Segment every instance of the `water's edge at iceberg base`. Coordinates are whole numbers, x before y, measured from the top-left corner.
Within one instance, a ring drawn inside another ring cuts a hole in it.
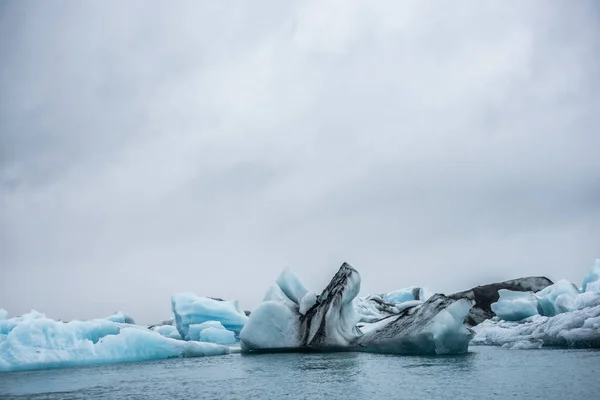
[[[358,298],[361,280],[357,271],[345,262],[326,288],[318,295],[304,287],[303,283],[289,270],[285,270],[270,288],[261,304],[251,312],[242,310],[237,302],[198,296],[192,293],[175,294],[172,298],[173,319],[151,326],[138,326],[128,314],[119,313],[100,319],[67,322],[55,321],[36,311],[10,319],[7,312],[0,308],[0,372],[155,360],[179,357],[196,357],[236,353],[353,351],[400,354],[425,354],[438,355],[467,353],[470,345],[489,345],[515,349],[532,349],[551,346],[570,347],[600,347],[600,261],[598,259],[580,288],[566,281],[553,282],[543,277],[524,278],[481,286],[451,295],[436,294],[423,287],[416,286]]]

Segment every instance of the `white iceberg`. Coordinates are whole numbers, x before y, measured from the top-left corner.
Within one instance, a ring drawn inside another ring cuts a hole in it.
[[[2,308],[0,308],[0,320],[6,320],[8,316],[8,314],[6,310]]]
[[[210,343],[187,342],[166,338],[157,332],[135,325],[118,323],[105,319],[85,321],[71,321],[66,323],[46,318],[43,314],[33,311],[23,316],[0,321],[0,371],[6,371],[62,367],[152,360],[176,357],[192,357],[227,354],[230,350],[226,347]]]
[[[241,331],[248,319],[244,311],[240,309],[237,301],[229,301],[221,300],[205,297],[200,297],[192,293],[180,293],[172,296],[172,310],[174,314],[177,329],[184,340],[191,340],[189,334],[190,325],[197,325],[209,321],[217,321],[221,323],[223,327],[237,334]]]
[[[426,354],[466,353],[472,333],[463,323],[472,305],[472,300],[464,299],[457,300],[438,294],[424,302],[414,301],[396,314],[370,324],[357,325],[363,318],[357,310],[354,301],[360,289],[360,276],[357,271],[345,262],[328,285],[307,310],[303,304],[308,292],[288,269],[281,275],[274,286],[270,288],[265,299],[251,315],[240,335],[242,351],[311,350],[350,350],[406,354],[415,353]],[[290,286],[297,289],[289,291]]]
[[[477,334],[470,344],[474,345],[492,345],[518,349],[529,348],[538,348],[542,346],[553,346],[585,348],[589,347],[600,348],[600,300],[598,305],[564,313],[551,317],[537,315],[519,322],[512,322],[496,319],[488,320],[473,328]]]

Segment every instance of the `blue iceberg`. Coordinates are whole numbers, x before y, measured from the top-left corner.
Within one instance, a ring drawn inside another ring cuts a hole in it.
[[[107,319],[100,319],[85,321],[71,321],[66,323],[46,318],[44,314],[33,311],[30,313],[16,318],[0,320],[0,371],[7,371],[50,368],[153,360],[177,357],[193,357],[228,354],[230,350],[226,347],[210,343],[186,342],[165,337],[155,331],[139,326],[111,321]]]
[[[193,340],[190,336],[189,330],[191,325],[198,325],[210,321],[217,321],[226,329],[236,334],[240,333],[245,324],[248,319],[244,311],[240,309],[237,301],[228,301],[206,297],[201,297],[191,293],[180,293],[172,296],[172,309],[175,319],[176,327],[181,337],[185,340]]]
[[[519,321],[532,316],[538,314],[538,301],[535,295],[531,292],[521,292],[502,289],[499,292],[499,300],[491,305],[492,311],[501,319],[508,321]]]

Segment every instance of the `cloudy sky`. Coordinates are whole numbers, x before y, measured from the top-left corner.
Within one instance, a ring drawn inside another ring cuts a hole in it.
[[[362,272],[362,294],[421,284],[448,293],[482,283],[528,275],[545,275],[579,282],[600,254],[600,11],[597,1],[404,1],[400,2],[330,1],[292,2],[274,1],[227,1],[153,2],[3,1],[0,5],[0,303],[12,316],[34,308],[61,319],[99,317],[120,309],[147,324],[170,317],[170,294],[190,290],[198,294],[239,299],[243,308],[253,308],[283,267],[291,267],[311,289],[319,292],[344,260]]]

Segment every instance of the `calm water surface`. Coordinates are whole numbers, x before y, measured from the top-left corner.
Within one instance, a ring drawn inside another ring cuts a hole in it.
[[[0,398],[31,399],[154,399],[177,398],[212,399],[367,399],[373,398],[408,399],[561,399],[600,398],[600,351],[580,350],[540,350],[520,351],[486,347],[474,347],[469,355],[445,357],[397,356],[356,353],[233,355],[188,359],[177,359],[155,362],[24,372],[0,373]]]

